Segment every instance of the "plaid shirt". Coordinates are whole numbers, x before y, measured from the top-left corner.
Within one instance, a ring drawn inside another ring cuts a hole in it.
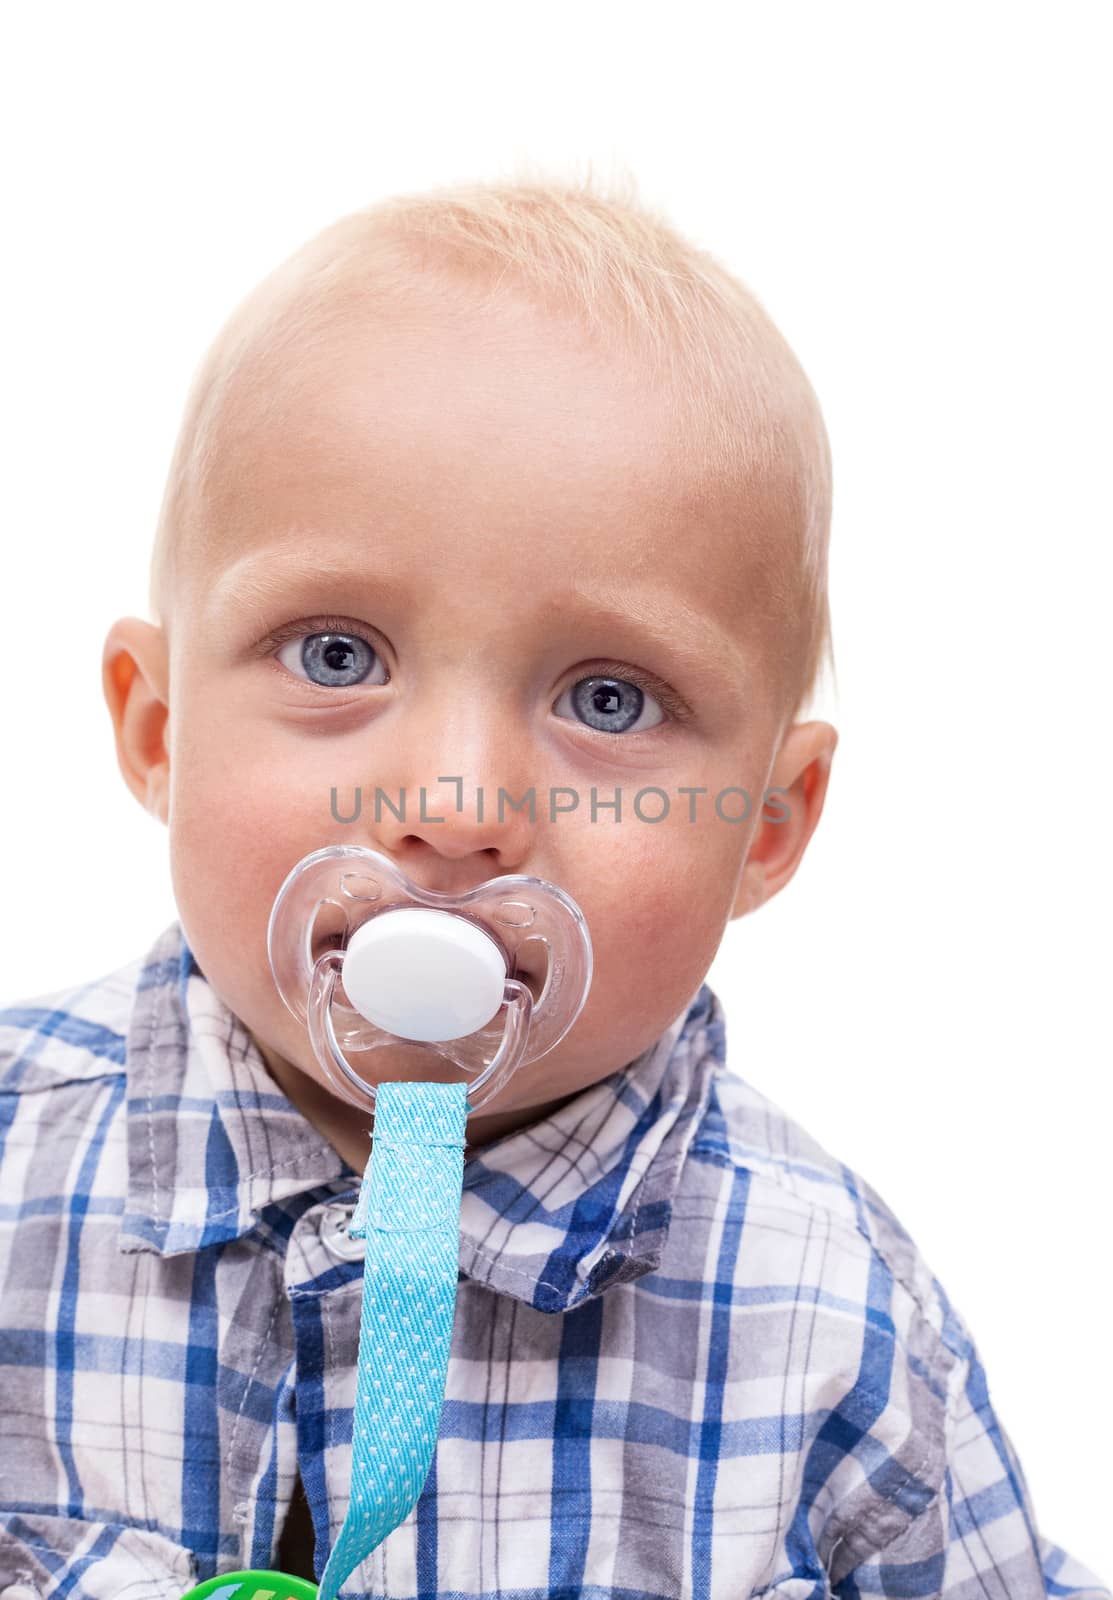
[[[1111,1598],[1094,1577],[1038,1532],[1022,1470],[993,1408],[971,1336],[904,1230],[876,1193],[725,1065],[722,1006],[705,983],[673,1026],[641,1057],[534,1126],[503,1137],[466,1164],[461,1210],[458,1295],[443,1415],[431,1471],[412,1513],[351,1576],[343,1595],[463,1600],[467,1597],[702,1597],[946,1596],[948,1600],[1029,1600],[1051,1594]],[[0,1011],[0,1356],[5,1438],[0,1460],[0,1600],[176,1600],[194,1582],[238,1568],[272,1566],[299,1470],[315,1525],[317,1577],[346,1512],[364,1247],[341,1231],[358,1193],[357,1175],[278,1090],[247,1032],[208,984],[174,921],[146,956],[90,983]]]

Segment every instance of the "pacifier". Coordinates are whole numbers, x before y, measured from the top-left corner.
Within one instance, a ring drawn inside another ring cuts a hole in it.
[[[335,1094],[363,1110],[374,1106],[376,1088],[357,1073],[346,1054],[394,1046],[437,1055],[472,1079],[466,1098],[469,1114],[493,1098],[517,1068],[547,1054],[565,1037],[583,1008],[592,982],[592,948],[585,918],[571,896],[549,881],[527,874],[502,875],[459,895],[423,889],[381,852],[358,845],[331,845],[309,853],[291,869],[274,900],[267,930],[268,955],[275,983],[289,1011],[306,1026],[316,1058]]]

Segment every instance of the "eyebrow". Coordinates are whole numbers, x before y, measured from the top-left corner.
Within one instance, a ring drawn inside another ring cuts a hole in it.
[[[304,555],[293,558],[283,558],[263,553],[242,557],[224,569],[209,588],[208,610],[218,612],[231,605],[240,610],[245,604],[261,614],[269,607],[289,598],[297,588],[331,583],[353,587],[361,586],[393,601],[402,601],[410,597],[409,586],[380,572],[355,571],[324,558],[306,559]]]
[[[576,602],[567,612],[582,621],[637,633],[653,643],[693,675],[738,681],[749,677],[748,658],[736,638],[714,619],[666,589],[630,580],[617,587],[595,586],[590,590],[571,585],[568,596]],[[727,658],[721,665],[709,664],[708,652],[717,649]]]
[[[572,583],[557,613],[562,621],[577,621],[623,632],[628,637],[652,643],[692,675],[728,682],[748,679],[751,670],[747,654],[733,635],[716,620],[659,585],[628,580],[619,585],[582,587]],[[260,553],[239,558],[219,575],[209,590],[209,610],[249,607],[261,617],[300,588],[343,586],[401,606],[415,598],[410,584],[377,568],[354,569],[327,559],[307,559],[301,552],[292,558]],[[727,659],[720,665],[708,661],[710,649],[723,653]]]

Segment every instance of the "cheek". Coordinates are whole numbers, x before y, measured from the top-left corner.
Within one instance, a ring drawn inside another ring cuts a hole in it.
[[[722,837],[701,832],[701,824],[674,826],[622,822],[608,837],[603,828],[587,827],[561,860],[568,870],[567,884],[586,914],[593,947],[593,980],[587,1003],[567,1043],[552,1057],[542,1058],[528,1081],[535,1100],[588,1085],[640,1055],[680,1012],[699,987],[718,948],[733,899],[730,889],[742,845],[736,830]]]
[[[320,831],[312,826],[312,812],[289,782],[267,782],[260,766],[220,747],[216,740],[178,740],[171,767],[171,798],[168,829],[170,869],[179,918],[200,966],[228,1002],[246,1004],[245,987],[271,986],[266,951],[266,927],[274,897],[292,865],[320,842]]]
[[[585,863],[579,877],[591,889],[584,907],[592,936],[600,990],[626,994],[631,1003],[651,1014],[678,1008],[702,979],[717,950],[733,904],[744,845],[743,830],[731,825],[670,819],[667,824],[621,823],[621,850],[613,836],[608,845],[601,830],[590,828],[592,863]]]
[[[207,756],[191,770],[187,765],[173,780],[169,828],[172,857],[186,873],[221,889],[229,902],[275,891],[292,862],[288,843],[300,811],[284,791],[262,783],[253,773]],[[273,885],[268,881],[280,862],[282,866]]]

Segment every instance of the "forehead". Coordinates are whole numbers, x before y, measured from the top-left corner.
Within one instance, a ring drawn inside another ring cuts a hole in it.
[[[232,375],[213,420],[213,450],[202,503],[197,575],[208,593],[275,592],[285,577],[307,580],[317,560],[324,571],[364,570],[428,596],[435,591],[513,605],[525,584],[536,607],[604,594],[621,609],[622,589],[638,586],[665,629],[670,605],[693,622],[705,621],[709,645],[719,630],[736,637],[769,624],[770,560],[782,535],[780,497],[762,480],[728,487],[711,481],[699,457],[698,440],[671,391],[632,357],[553,316],[512,301],[499,314],[467,315],[430,305],[408,305],[395,316],[354,311],[300,337],[265,343]]]
[[[594,494],[611,505],[637,499],[642,512],[659,505],[676,478],[681,416],[667,393],[647,383],[628,357],[594,346],[583,332],[516,303],[484,316],[418,303],[391,315],[350,310],[321,327],[259,345],[224,386],[212,425],[214,450],[209,477],[211,508],[219,515],[235,504],[243,532],[250,537],[261,499],[296,495],[302,483],[352,499],[402,496],[416,514],[422,505],[435,505],[439,521],[454,506],[461,517],[481,493],[490,520],[514,510],[520,528],[558,508],[561,493]]]

